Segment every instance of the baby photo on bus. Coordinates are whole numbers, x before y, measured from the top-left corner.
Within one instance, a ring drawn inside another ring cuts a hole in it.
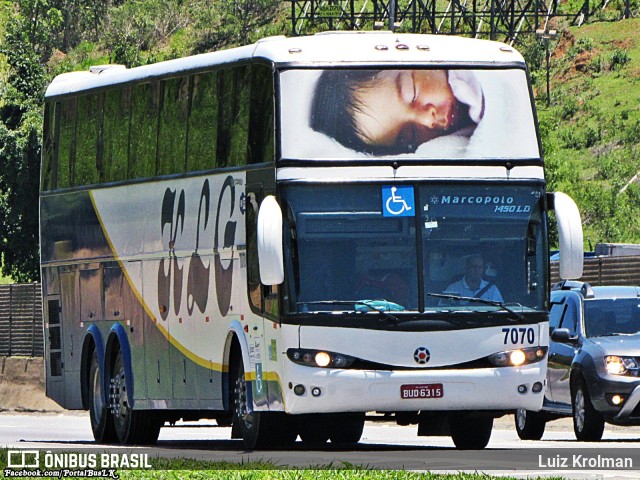
[[[281,74],[282,89],[290,93],[282,100],[283,126],[282,151],[285,158],[415,157],[420,158],[534,158],[540,155],[536,139],[530,99],[526,85],[526,73],[520,70],[422,69],[361,69],[289,70]]]

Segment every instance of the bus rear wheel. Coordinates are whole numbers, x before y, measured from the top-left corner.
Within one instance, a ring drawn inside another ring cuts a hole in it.
[[[127,388],[126,376],[124,359],[121,350],[118,350],[111,374],[110,395],[110,402],[115,430],[119,442],[123,444],[151,444],[156,443],[163,423],[154,411],[134,410],[131,405],[130,393]]]
[[[91,427],[95,441],[99,443],[112,443],[117,441],[113,420],[111,413],[103,399],[102,392],[104,387],[101,381],[101,370],[97,351],[94,350],[90,361],[89,376],[89,384],[90,388],[89,399],[89,408]]]
[[[486,447],[489,441],[491,435],[493,424],[493,417],[485,416],[454,415],[449,418],[449,426],[452,439],[456,447],[459,449],[479,450]]]

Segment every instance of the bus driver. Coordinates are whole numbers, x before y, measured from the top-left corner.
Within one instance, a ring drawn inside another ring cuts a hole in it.
[[[445,290],[445,294],[452,294],[469,297],[498,302],[503,302],[502,296],[496,285],[482,278],[485,270],[485,266],[482,255],[476,254],[468,257],[465,266],[465,273],[462,279],[449,285]]]

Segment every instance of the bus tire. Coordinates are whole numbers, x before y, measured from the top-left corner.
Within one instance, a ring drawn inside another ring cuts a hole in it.
[[[268,428],[274,432],[271,444],[276,447],[285,448],[293,446],[298,436],[298,425],[295,417],[284,412],[266,412],[261,415],[268,415],[269,422],[270,424]]]
[[[113,443],[117,441],[113,420],[112,416],[107,404],[102,400],[102,395],[103,385],[101,381],[101,374],[98,353],[94,349],[90,361],[88,382],[89,384],[89,409],[91,426],[94,438],[97,443]]]
[[[601,441],[604,429],[604,420],[601,414],[595,410],[592,403],[585,383],[582,378],[578,378],[575,382],[571,390],[574,433],[578,441]]]
[[[231,427],[232,425],[233,419],[232,415],[222,415],[215,417],[216,422],[219,427]]]
[[[539,412],[530,411],[523,409],[517,409],[515,416],[515,425],[517,433],[520,439],[525,440],[540,440],[544,433],[546,425],[545,415]]]
[[[255,412],[249,402],[248,391],[249,386],[246,381],[243,363],[237,356],[232,365],[231,389],[233,414],[232,427],[232,438],[241,438],[245,448],[250,449],[281,447],[292,445],[298,435],[294,427],[295,423],[291,417],[283,412]]]
[[[355,444],[359,442],[363,432],[365,420],[365,414],[352,414],[348,415],[340,415],[335,418],[332,424],[329,436],[332,444]]]
[[[485,416],[454,415],[449,418],[449,425],[451,437],[457,449],[479,450],[485,448],[489,441],[491,435],[493,423],[493,417]]]
[[[301,421],[299,434],[302,441],[305,443],[313,445],[320,445],[326,443],[329,439],[333,425],[329,418],[324,415],[309,415],[304,417],[304,421]]]
[[[157,441],[161,427],[163,423],[158,415],[154,411],[136,410],[132,409],[128,391],[127,390],[124,358],[119,348],[111,372],[111,381],[110,392],[113,397],[111,401],[115,408],[115,412],[112,412],[115,431],[118,439],[121,444],[131,445],[134,444],[153,444]]]

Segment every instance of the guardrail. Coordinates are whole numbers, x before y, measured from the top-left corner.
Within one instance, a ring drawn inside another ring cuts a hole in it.
[[[22,284],[0,285],[0,356],[20,356],[43,357],[43,324],[41,294],[41,285],[37,283],[31,284]]]

